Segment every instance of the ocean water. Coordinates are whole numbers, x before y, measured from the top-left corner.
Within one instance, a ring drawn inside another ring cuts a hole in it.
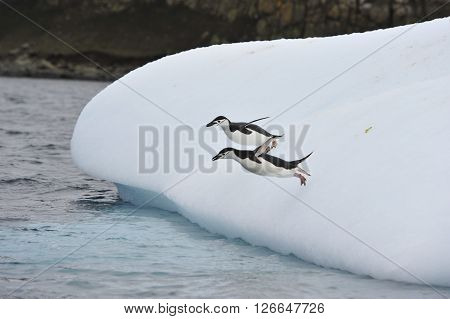
[[[94,179],[82,173],[72,164],[70,156],[70,139],[78,114],[88,101],[108,83],[82,81],[4,78],[0,78],[0,296],[4,298],[420,298],[441,298],[431,287],[378,280],[341,271],[314,266],[293,256],[281,255],[265,248],[252,246],[238,239],[229,239],[206,231],[177,214],[155,209],[140,209],[130,216],[135,207],[119,199],[114,185],[108,182]],[[450,295],[450,288],[438,287],[443,294]]]

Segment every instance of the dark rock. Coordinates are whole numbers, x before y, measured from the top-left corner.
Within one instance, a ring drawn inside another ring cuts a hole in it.
[[[37,0],[30,2],[10,0],[11,5],[50,32],[45,32],[5,6],[0,7],[0,74],[64,77],[73,77],[110,80],[150,61],[188,49],[214,44],[255,40],[325,36],[365,31],[415,22],[423,18],[427,13],[444,4],[446,0],[326,0],[179,0]],[[448,5],[426,19],[450,16],[450,5]]]

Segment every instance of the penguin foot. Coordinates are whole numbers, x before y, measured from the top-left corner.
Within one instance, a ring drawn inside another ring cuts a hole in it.
[[[300,179],[301,186],[306,186],[306,179],[303,175],[299,174],[294,175]]]
[[[278,145],[278,143],[276,139],[275,138],[272,142],[271,149],[273,149],[277,147]]]
[[[303,175],[300,179],[301,181],[301,185],[306,186],[306,178],[304,178]]]

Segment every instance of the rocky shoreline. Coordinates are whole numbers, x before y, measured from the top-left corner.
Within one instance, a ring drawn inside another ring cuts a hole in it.
[[[4,76],[48,78],[65,78],[106,81],[112,81],[124,75],[130,71],[151,61],[146,59],[135,59],[119,58],[112,56],[87,53],[67,55],[40,55],[37,53],[29,52],[26,42],[20,49],[0,57],[0,75]]]
[[[144,64],[165,56],[193,48],[225,43],[284,38],[302,38],[316,36],[327,36],[372,30],[413,23],[426,16],[426,20],[450,15],[450,4],[430,16],[435,9],[444,4],[446,0],[303,0],[151,0],[81,0],[76,2],[69,0],[36,0],[31,4],[18,0],[9,0],[10,5],[74,48],[75,52],[10,9],[0,4],[0,75],[107,80],[113,80]]]

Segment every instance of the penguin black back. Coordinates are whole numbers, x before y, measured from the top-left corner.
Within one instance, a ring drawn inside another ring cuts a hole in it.
[[[297,166],[311,156],[313,152],[301,159],[293,161],[286,161],[280,158],[272,156],[266,153],[261,154],[260,157],[264,158],[267,161],[278,167],[282,167],[289,170],[296,168]]]

